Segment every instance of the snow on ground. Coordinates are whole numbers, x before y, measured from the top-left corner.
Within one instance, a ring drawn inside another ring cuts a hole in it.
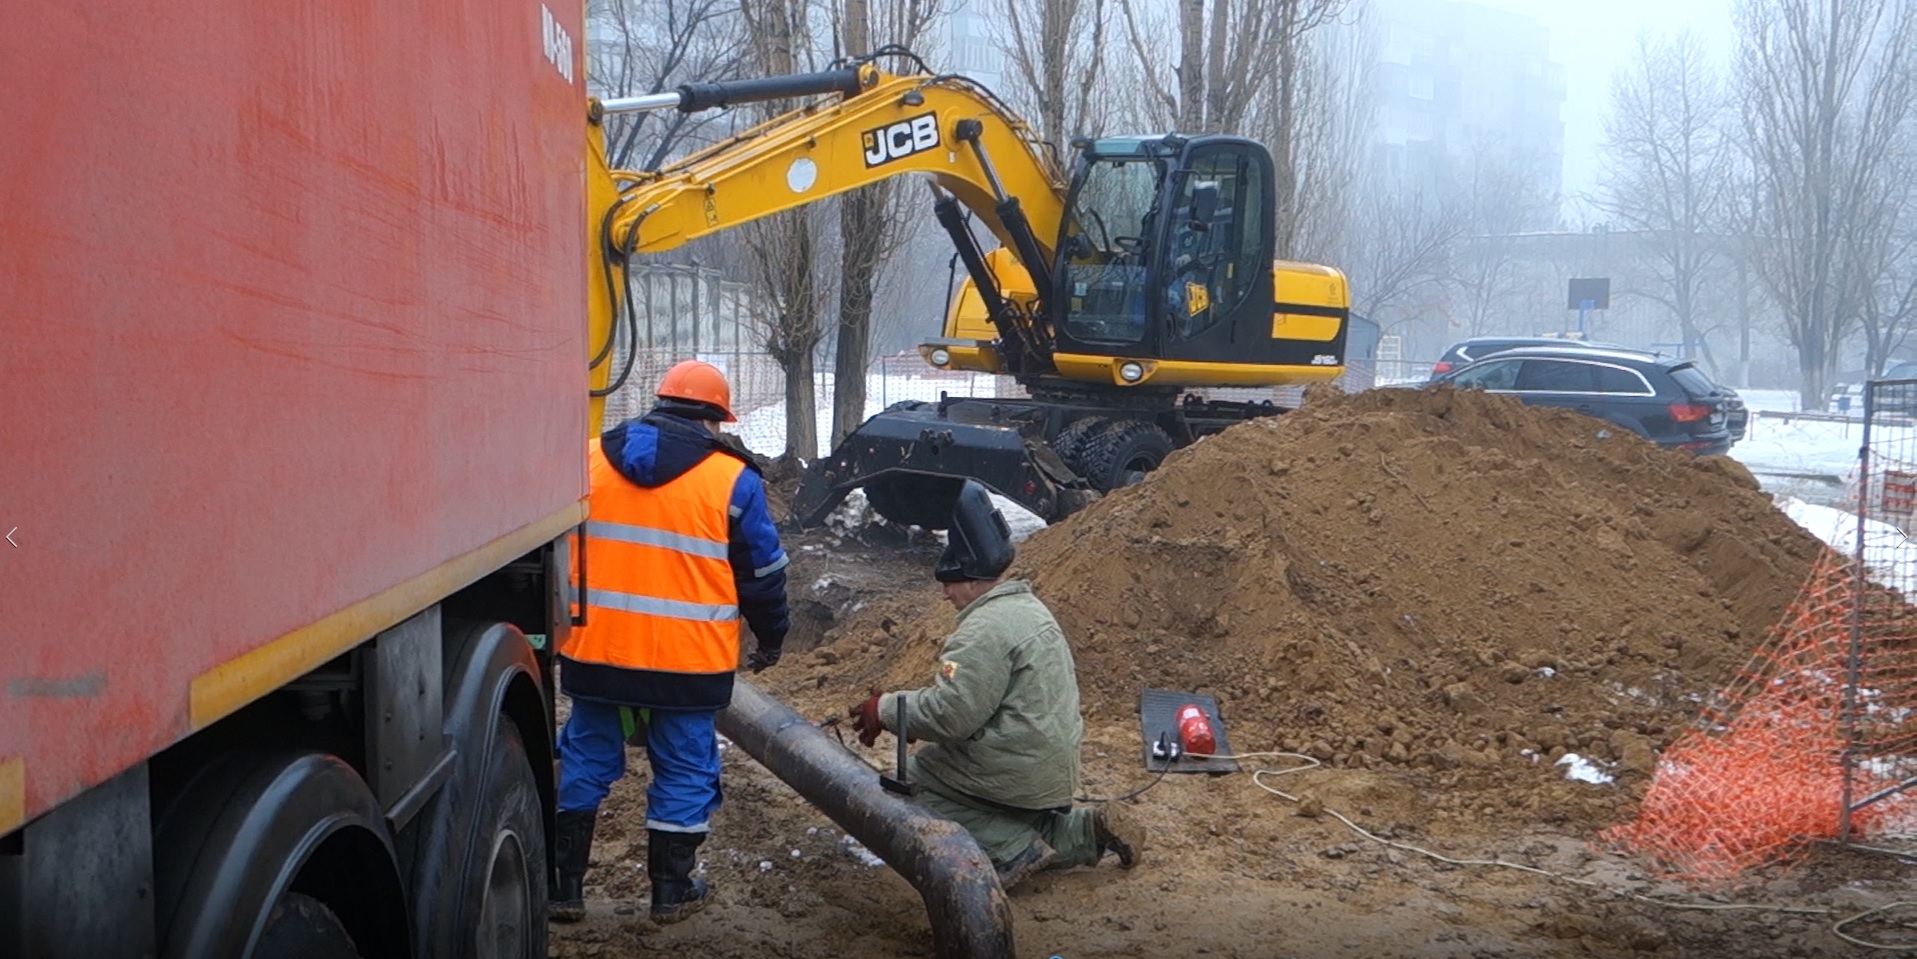
[[[1863,534],[1865,563],[1872,579],[1883,585],[1902,591],[1907,595],[1917,594],[1917,543],[1910,542],[1904,531],[1892,524],[1867,518],[1863,522]],[[1779,497],[1777,504],[1791,519],[1833,548],[1847,555],[1856,555],[1859,517],[1854,513],[1786,497]]]
[[[1796,390],[1738,389],[1738,394],[1745,402],[1748,408],[1752,410],[1795,412],[1799,410],[1800,395]]]
[[[1860,423],[1775,419],[1753,415],[1745,439],[1734,446],[1729,455],[1743,464],[1769,493],[1827,506],[1841,505],[1849,496],[1854,485],[1862,436]]]
[[[1614,783],[1614,777],[1603,769],[1594,761],[1575,753],[1567,753],[1558,759],[1555,765],[1568,767],[1565,773],[1567,779],[1600,785]]]

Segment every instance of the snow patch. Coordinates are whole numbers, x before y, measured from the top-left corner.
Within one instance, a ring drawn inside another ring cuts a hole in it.
[[[1566,753],[1554,765],[1570,767],[1566,770],[1566,779],[1595,784],[1609,784],[1614,782],[1614,777],[1605,771],[1594,761],[1575,753]]]
[[[847,835],[840,840],[845,849],[846,853],[868,867],[880,867],[885,865],[884,860],[877,856],[851,836]]]

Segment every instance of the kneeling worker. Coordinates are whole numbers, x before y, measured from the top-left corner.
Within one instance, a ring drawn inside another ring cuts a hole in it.
[[[959,496],[946,548],[934,570],[948,600],[958,611],[958,627],[943,645],[937,676],[930,687],[877,695],[848,710],[861,742],[870,748],[904,708],[909,739],[927,742],[909,759],[909,777],[921,787],[917,799],[924,807],[965,827],[993,862],[1006,889],[1043,869],[1095,864],[1110,851],[1126,869],[1138,862],[1139,837],[1113,807],[1071,808],[1077,783],[1083,726],[1073,657],[1058,622],[1025,581],[1000,581],[1015,555],[1009,529],[982,486],[968,480]]]

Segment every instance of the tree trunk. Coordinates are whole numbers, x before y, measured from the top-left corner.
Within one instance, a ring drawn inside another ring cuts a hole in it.
[[[1179,112],[1177,123],[1178,131],[1187,134],[1204,132],[1205,45],[1205,0],[1181,0],[1180,9],[1181,61],[1177,69]]]
[[[834,449],[863,421],[873,296],[882,250],[875,248],[870,238],[884,231],[879,219],[885,215],[886,187],[877,184],[846,194],[841,201],[841,266],[837,337],[834,364],[833,413],[831,423],[831,444]],[[868,11],[866,0],[846,0],[844,15],[844,51],[847,56],[860,56],[870,51]]]
[[[1738,261],[1738,275],[1739,361],[1734,381],[1739,388],[1750,388],[1751,360],[1751,337],[1752,329],[1749,290],[1748,268],[1744,257],[1740,255]]]
[[[1232,60],[1229,56],[1228,44],[1232,38],[1228,35],[1230,0],[1212,0],[1206,69],[1207,77],[1204,109],[1201,122],[1205,125],[1201,132],[1228,132],[1222,129],[1222,121],[1227,111],[1225,102],[1228,86],[1227,69]]]
[[[784,390],[786,417],[786,447],[788,455],[795,455],[809,463],[818,457],[817,402],[815,389],[816,369],[813,349],[807,348],[786,356],[783,364],[786,374]]]

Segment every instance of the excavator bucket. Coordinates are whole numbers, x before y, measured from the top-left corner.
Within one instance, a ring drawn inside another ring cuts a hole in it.
[[[935,403],[914,401],[897,404],[868,419],[826,458],[813,464],[803,477],[792,508],[792,520],[801,528],[821,525],[853,489],[863,488],[873,509],[890,522],[932,529],[947,528],[962,481],[973,479],[1049,521],[1056,520],[1090,498],[1083,485],[1045,441],[1047,411],[1035,405],[1006,401],[954,398]]]

